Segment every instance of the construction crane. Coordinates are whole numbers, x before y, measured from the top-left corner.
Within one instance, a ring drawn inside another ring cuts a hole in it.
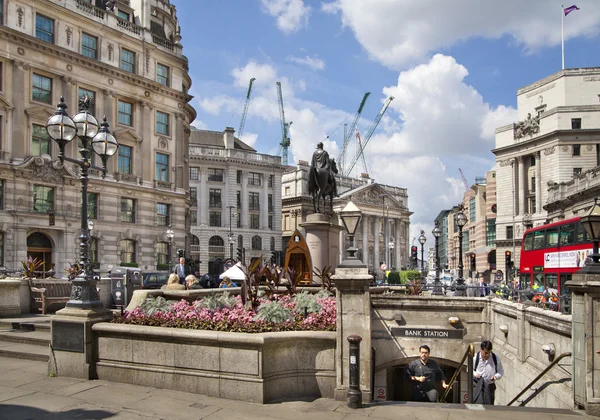
[[[356,127],[364,106],[371,92],[366,92],[362,100],[356,113],[353,121],[349,128],[344,130],[344,140],[343,145],[337,160],[337,164],[340,171],[340,173],[344,173],[344,170],[346,162],[346,158],[347,150]]]
[[[281,154],[282,158],[282,164],[287,166],[288,162],[288,149],[291,144],[291,141],[289,133],[289,128],[292,124],[292,122],[286,123],[284,109],[282,93],[281,86],[281,82],[276,82],[280,114],[281,125],[282,131],[282,139],[280,145]]]
[[[343,176],[348,176],[351,172],[359,158],[364,157],[364,151],[369,141],[380,121],[383,116],[387,110],[391,102],[395,98],[391,95],[385,102],[382,107],[375,119],[369,127],[363,143],[361,144],[359,149],[348,166],[348,169],[343,171]]]
[[[465,188],[465,191],[469,192],[469,188],[468,183],[461,168],[458,168],[462,179],[463,184]]]
[[[363,147],[358,127],[356,127],[357,150],[362,150]],[[359,154],[361,157],[364,169],[364,173],[367,174],[369,173],[368,168],[366,161],[366,159],[364,153]]]
[[[255,78],[251,78],[250,80],[248,89],[244,108],[241,119],[237,137],[240,141],[242,139],[245,123],[249,107],[250,100],[253,82],[255,81]]]

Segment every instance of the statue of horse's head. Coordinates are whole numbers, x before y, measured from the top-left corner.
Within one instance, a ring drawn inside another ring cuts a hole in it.
[[[338,170],[336,162],[334,158],[332,158],[330,163],[331,171],[336,174],[338,174]]]

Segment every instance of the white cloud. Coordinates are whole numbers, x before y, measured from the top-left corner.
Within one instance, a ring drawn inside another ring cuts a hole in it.
[[[245,132],[243,134],[243,142],[247,144],[249,146],[254,148],[255,147],[258,136],[258,134]]]
[[[302,57],[288,56],[287,61],[307,66],[314,70],[325,70],[325,61],[317,57],[312,57],[308,56]]]
[[[561,36],[561,0],[516,0],[494,1],[466,0],[442,1],[438,0],[402,1],[371,1],[367,3],[363,0],[336,0],[321,7],[324,12],[339,14],[343,25],[353,31],[356,38],[373,59],[389,67],[397,69],[405,68],[408,64],[421,62],[432,53],[465,40],[479,37],[495,39],[508,35],[527,52],[532,52],[544,47],[560,45]],[[565,39],[581,36],[592,36],[600,33],[600,10],[597,6],[597,0],[578,0],[577,5],[582,9],[568,15],[565,19]]]
[[[196,128],[200,130],[206,130],[208,129],[208,125],[202,121],[196,118],[192,123],[191,125]]]
[[[303,0],[261,0],[263,11],[276,18],[277,27],[286,35],[296,32],[308,25],[308,19],[311,11],[310,7],[304,5]]]

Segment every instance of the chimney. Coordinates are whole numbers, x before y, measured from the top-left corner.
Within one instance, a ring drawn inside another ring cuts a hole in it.
[[[308,161],[304,160],[299,160],[298,163],[299,166],[309,166],[309,165]]]
[[[234,128],[230,127],[226,127],[223,133],[224,148],[229,149],[233,149],[234,147],[234,132],[235,132]]]

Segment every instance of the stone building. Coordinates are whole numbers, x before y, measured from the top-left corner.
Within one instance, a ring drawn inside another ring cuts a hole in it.
[[[282,251],[281,202],[281,175],[285,167],[281,165],[281,157],[261,154],[235,137],[233,128],[228,127],[222,132],[191,129],[189,156],[189,175],[191,207],[190,216],[191,243],[190,254],[192,259],[198,261],[201,273],[221,274],[226,259],[243,259],[246,264],[262,255],[264,261],[269,262],[274,251]]]
[[[99,121],[105,115],[120,146],[116,155],[109,159],[106,179],[96,170],[90,171],[88,215],[94,224],[91,234],[91,259],[103,273],[111,266],[129,264],[150,269],[168,265],[170,248],[165,233],[170,224],[174,232],[172,248],[184,248],[186,244],[187,191],[188,187],[186,156],[188,152],[189,125],[197,115],[190,104],[188,62],[182,51],[180,32],[175,6],[167,0],[120,0],[115,2],[75,0],[24,0],[17,1],[1,1],[0,90],[0,265],[15,269],[29,256],[42,258],[48,271],[54,264],[58,276],[63,275],[68,262],[75,262],[79,256],[81,189],[78,177],[79,166],[68,162],[63,165],[57,160],[59,148],[47,135],[44,124],[55,111],[60,98],[64,96],[70,116],[77,114],[79,98],[86,94],[92,97],[91,111]],[[79,159],[77,140],[66,146],[65,156]],[[99,165],[100,161],[96,155],[93,163]]]
[[[496,225],[497,267],[505,267],[505,251],[512,251],[514,266],[519,267],[520,242],[526,227],[541,225],[553,219],[568,217],[570,213],[579,214],[585,203],[565,212],[566,202],[556,204],[556,192],[567,193],[565,185],[571,183],[579,185],[592,177],[588,171],[598,166],[600,153],[600,106],[598,102],[600,91],[600,68],[564,69],[517,91],[517,104],[519,121],[496,130],[496,148],[492,151],[496,156],[497,190],[498,211]]]
[[[375,274],[381,277],[380,265],[384,262],[391,268],[399,269],[407,267],[409,263],[410,223],[409,218],[412,213],[408,209],[408,189],[379,184],[365,176],[360,178],[336,176],[339,197],[334,200],[333,208],[338,224],[342,224],[339,213],[350,200],[359,207],[362,213],[362,218],[355,237],[355,242],[359,251],[357,255]],[[301,225],[309,214],[314,212],[312,200],[308,193],[308,178],[309,164],[305,161],[300,161],[296,167],[290,166],[282,177],[282,202],[283,244],[284,248],[296,228],[303,232]],[[343,252],[350,245],[343,231],[340,235],[340,263],[344,257]]]

